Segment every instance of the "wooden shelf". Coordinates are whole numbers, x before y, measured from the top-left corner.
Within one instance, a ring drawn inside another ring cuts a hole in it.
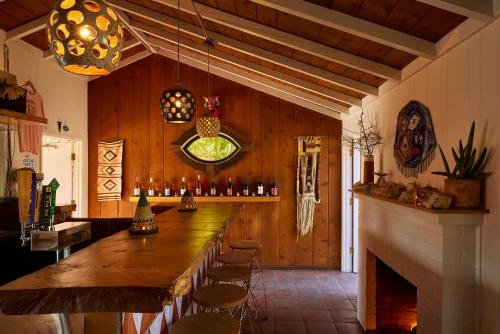
[[[357,196],[363,196],[394,204],[411,208],[417,210],[435,214],[488,214],[490,210],[486,209],[429,209],[425,207],[407,203],[401,202],[397,200],[390,199],[363,192],[348,190]]]
[[[195,196],[195,202],[200,203],[273,203],[280,202],[280,196],[214,196]],[[157,196],[159,197],[146,197],[150,204],[179,204],[181,200],[181,196],[164,197]],[[139,197],[135,196],[132,196],[128,198],[130,202],[138,202]]]
[[[16,126],[20,125],[35,124],[46,124],[48,123],[46,118],[39,117],[33,116],[18,112],[8,110],[0,108],[0,124],[12,125],[16,125]]]

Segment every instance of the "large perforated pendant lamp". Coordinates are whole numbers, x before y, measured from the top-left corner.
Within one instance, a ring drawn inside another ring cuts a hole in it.
[[[124,35],[123,28],[116,13],[103,0],[58,0],[49,15],[47,26],[47,36],[49,48],[59,65],[67,71],[78,74],[89,75],[106,75],[116,68],[121,57]]]
[[[195,98],[193,94],[180,83],[180,48],[179,41],[180,30],[179,26],[180,22],[180,0],[178,0],[177,15],[178,16],[177,23],[177,56],[178,54],[177,63],[177,80],[174,86],[163,92],[160,98],[160,110],[165,122],[170,123],[189,123],[194,118],[195,108]]]

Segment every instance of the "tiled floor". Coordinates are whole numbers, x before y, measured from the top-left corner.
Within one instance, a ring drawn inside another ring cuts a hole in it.
[[[285,270],[278,271],[264,271],[264,282],[258,285],[256,293],[261,296],[263,284],[265,283],[268,308],[268,320],[261,323],[265,334],[359,334],[364,332],[356,319],[357,275],[335,271]]]

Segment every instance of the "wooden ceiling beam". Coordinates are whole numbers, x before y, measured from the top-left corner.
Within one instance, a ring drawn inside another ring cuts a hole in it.
[[[6,41],[10,41],[20,39],[45,28],[48,19],[48,15],[45,15],[20,26],[12,29],[6,32]]]
[[[210,66],[211,73],[221,77],[276,97],[326,115],[335,118],[340,119],[341,113],[348,113],[350,109],[342,106],[341,111],[327,107],[320,103],[322,99],[302,91],[248,72],[223,62],[214,59]],[[207,70],[206,57],[196,52],[184,49],[180,55],[180,61],[186,64],[202,70]],[[159,49],[159,54],[177,61],[177,47],[167,42],[164,46]]]
[[[401,77],[401,71],[395,68],[340,50],[313,41],[252,21],[240,17],[200,3],[196,3],[196,7],[203,18],[246,33],[316,56],[332,62],[340,64],[386,79],[400,81]],[[192,2],[188,0],[180,0],[180,9],[191,14],[195,14]],[[177,8],[177,0],[153,0],[156,2],[170,7]],[[110,3],[123,2],[128,2],[124,0],[111,0]]]
[[[150,51],[150,50],[147,50],[147,49],[140,52],[134,54],[124,59],[120,60],[120,61],[115,70],[126,66],[131,64],[132,63],[142,59],[152,54]]]
[[[310,82],[269,68],[262,65],[253,63],[229,54],[220,51],[213,48],[210,52],[211,57],[244,69],[253,72],[298,88],[307,91],[323,96],[327,98],[337,100],[353,106],[361,107],[362,103],[361,99],[356,98],[351,96]],[[132,21],[132,24],[138,29],[154,37],[147,36],[147,41],[151,44],[157,47],[163,47],[167,41],[175,44],[177,40],[177,36],[168,32],[147,25],[142,23]],[[188,39],[180,38],[180,45],[185,48],[198,52],[208,57],[207,47]],[[331,107],[339,108],[344,107],[332,101]]]
[[[146,36],[141,32],[135,31],[135,30],[130,24],[130,19],[128,15],[123,11],[120,9],[115,8],[115,11],[118,17],[127,30],[139,41],[152,53],[156,53],[157,51],[154,47],[148,44],[146,40]]]
[[[482,21],[487,23],[492,22],[495,18],[495,0],[417,0],[420,2],[451,12],[464,16]]]
[[[420,38],[388,28],[378,24],[352,16],[345,14],[341,12],[301,0],[249,0],[261,5],[311,21],[334,29],[339,30],[394,48],[419,56],[429,59],[435,59],[436,55],[436,51],[435,44]]]
[[[258,58],[292,70],[296,71],[339,86],[368,95],[378,96],[378,88],[334,73],[296,60],[252,45],[217,33],[212,31],[208,31],[210,37],[214,39],[216,43],[229,48]],[[108,0],[108,3],[114,7],[170,28],[177,28],[177,19],[152,10],[126,1],[118,0]],[[181,31],[200,38],[205,38],[204,34],[201,28],[189,23],[181,22],[180,27]]]

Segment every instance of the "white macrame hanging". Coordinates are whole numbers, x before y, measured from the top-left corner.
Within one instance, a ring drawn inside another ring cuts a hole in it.
[[[320,173],[320,160],[321,138],[317,136],[303,136],[297,137],[298,145],[298,160],[296,186],[297,208],[297,237],[306,235],[312,232],[314,216],[315,205],[320,203],[320,182],[319,177]]]

